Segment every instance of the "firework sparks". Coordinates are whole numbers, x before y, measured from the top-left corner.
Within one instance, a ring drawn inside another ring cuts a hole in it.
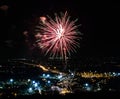
[[[47,18],[43,16],[39,18],[41,19],[40,20],[45,24],[46,19]]]
[[[41,26],[37,26],[41,31],[41,33],[37,33],[35,36],[37,40],[37,41],[41,41],[36,44],[43,50],[41,51],[45,52],[47,54],[51,54],[49,55],[54,57],[57,56],[61,56],[63,58],[67,56],[67,55],[69,56],[71,52],[76,52],[76,48],[79,47],[80,47],[80,45],[78,41],[79,37],[79,33],[80,33],[77,28],[79,27],[75,25],[75,24],[77,20],[71,21],[70,22],[70,17],[66,11],[65,13],[60,15],[61,16],[56,15],[54,20],[50,17],[46,18],[47,17],[40,17],[41,20],[40,25]]]

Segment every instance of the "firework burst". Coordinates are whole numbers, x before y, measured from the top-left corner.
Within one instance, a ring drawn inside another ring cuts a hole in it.
[[[37,28],[36,30],[37,32],[35,36],[37,44],[37,46],[39,46],[45,54],[51,54],[49,55],[53,57],[60,56],[63,58],[67,56],[70,56],[71,51],[72,52],[76,52],[76,48],[79,48],[80,46],[79,42],[80,36],[80,32],[78,30],[78,25],[75,25],[75,24],[77,20],[71,21],[70,22],[70,17],[66,11],[64,14],[62,12],[59,17],[56,13],[55,16],[55,17],[53,20],[52,18],[48,16],[49,17],[40,17],[40,22],[39,26],[35,27]]]

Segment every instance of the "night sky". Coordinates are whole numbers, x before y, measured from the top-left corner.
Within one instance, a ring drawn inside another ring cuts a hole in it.
[[[80,30],[83,34],[81,42],[81,47],[78,51],[76,55],[79,56],[108,56],[120,56],[120,35],[119,37],[120,30],[119,25],[120,27],[120,14],[119,16],[120,8],[120,3],[116,2],[110,2],[112,1],[106,2],[93,2],[90,0],[89,2],[84,0],[26,0],[26,3],[25,0],[0,0],[0,58],[16,57],[22,57],[27,56],[28,52],[28,49],[25,43],[25,39],[23,33],[25,30],[32,27],[34,23],[34,20],[40,16],[49,15],[54,15],[54,13],[56,13],[68,11],[69,15],[74,19],[78,18],[81,25],[79,28]]]

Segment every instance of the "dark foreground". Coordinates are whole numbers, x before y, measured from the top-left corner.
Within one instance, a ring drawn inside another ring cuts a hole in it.
[[[116,99],[120,98],[120,92],[95,92],[97,93],[90,92],[88,93],[84,92],[80,92],[82,93],[70,94],[63,95],[55,94],[50,95],[52,94],[46,95],[41,95],[37,94],[25,96],[26,95],[22,96],[15,96],[17,97],[11,96],[6,96],[8,95],[1,97],[0,98],[1,99],[7,98],[11,99],[9,98],[16,99],[32,99],[30,98],[34,99],[38,99],[36,98],[41,99],[39,98],[45,99],[47,98],[50,99],[54,98],[52,99],[63,98],[68,99],[69,97],[70,99],[73,98],[71,99],[76,98],[80,99],[78,98],[83,99],[97,99],[95,98],[102,99],[107,99],[108,98],[113,99],[111,98]]]

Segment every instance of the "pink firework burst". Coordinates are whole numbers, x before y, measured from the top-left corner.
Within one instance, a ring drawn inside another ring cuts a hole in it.
[[[78,30],[78,25],[75,25],[75,24],[77,20],[70,21],[70,17],[66,11],[63,15],[63,13],[59,16],[56,14],[54,19],[53,19],[50,17],[40,17],[40,21],[41,20],[39,28],[40,32],[35,35],[35,36],[37,40],[36,42],[38,41],[37,45],[40,47],[45,54],[51,54],[49,55],[53,57],[57,56],[61,56],[63,58],[67,56],[70,56],[71,51],[72,52],[76,52],[76,48],[79,48],[80,46],[79,42],[80,36],[79,37],[80,32]]]

